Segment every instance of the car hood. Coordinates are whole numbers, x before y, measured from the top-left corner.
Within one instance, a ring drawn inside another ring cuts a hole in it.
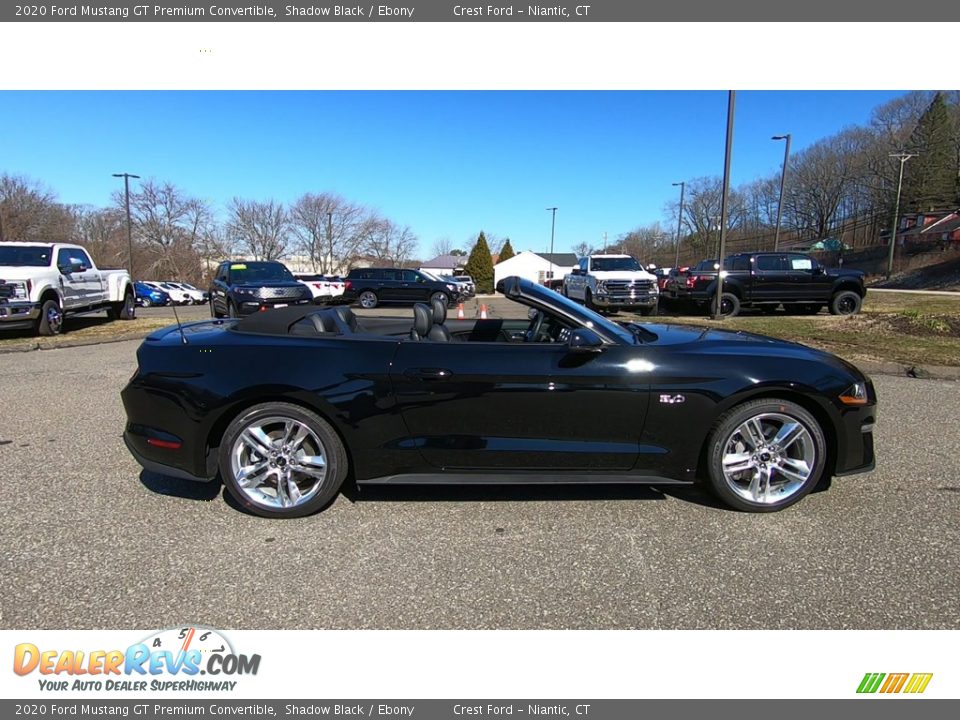
[[[589,274],[599,280],[646,280],[655,281],[657,277],[645,271],[591,271]]]

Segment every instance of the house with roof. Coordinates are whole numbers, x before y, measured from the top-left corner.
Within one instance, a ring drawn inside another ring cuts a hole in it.
[[[523,251],[494,266],[494,287],[501,279],[512,276],[519,276],[539,284],[544,284],[551,279],[560,280],[576,266],[579,258],[573,253],[535,253],[531,251]]]
[[[464,274],[464,268],[468,260],[468,256],[450,255],[440,255],[432,259],[424,262],[418,269],[439,276],[452,276]]]

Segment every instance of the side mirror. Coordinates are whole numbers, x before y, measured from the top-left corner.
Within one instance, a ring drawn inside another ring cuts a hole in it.
[[[571,270],[571,274],[575,276],[581,275],[581,271],[579,268],[575,268]]]
[[[568,348],[571,353],[596,353],[601,351],[603,346],[602,338],[593,330],[586,328],[581,328],[573,330],[568,341]]]

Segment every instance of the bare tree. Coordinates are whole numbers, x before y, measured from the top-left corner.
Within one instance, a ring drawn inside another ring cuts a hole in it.
[[[379,265],[387,265],[402,266],[408,262],[416,248],[418,240],[416,236],[408,226],[400,227],[390,220],[379,216],[372,216],[367,220],[362,247],[362,253]]]
[[[288,252],[290,232],[290,224],[287,212],[282,204],[271,200],[264,202],[243,199],[234,197],[228,208],[229,216],[227,231],[235,239],[242,250],[257,260],[277,260],[283,258]]]
[[[447,255],[450,255],[455,248],[451,239],[449,236],[443,236],[435,240],[432,245],[431,254],[435,257]]]
[[[91,206],[73,206],[72,210],[74,218],[74,226],[71,241],[85,246],[99,266],[116,266],[127,267],[129,249],[126,238],[125,214],[114,208],[95,208]]]
[[[579,258],[586,257],[594,253],[594,247],[585,241],[575,245],[571,248],[574,254]]]
[[[140,184],[139,190],[130,194],[130,205],[135,245],[135,265],[145,278],[195,278],[204,272],[198,250],[213,223],[212,212],[206,202],[190,196],[171,183],[150,179]],[[116,191],[112,197],[116,211],[124,211],[124,192]]]
[[[346,259],[354,255],[363,239],[368,213],[362,206],[351,203],[339,195],[328,193],[313,194],[307,193],[299,198],[289,209],[289,219],[291,228],[298,241],[298,248],[310,258],[311,263],[316,271],[327,274],[341,270]]]
[[[41,184],[25,177],[2,174],[0,178],[0,241],[66,240],[73,230],[73,216],[69,209],[57,202],[55,193]]]

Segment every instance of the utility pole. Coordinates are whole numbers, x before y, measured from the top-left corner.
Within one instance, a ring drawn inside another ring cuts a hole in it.
[[[330,274],[333,274],[333,243],[332,220],[332,212],[327,211],[327,235],[329,255],[329,268]],[[326,261],[323,266],[327,266]]]
[[[679,267],[679,258],[683,216],[684,204],[685,181],[671,184],[675,187],[679,185],[681,187],[680,196],[680,201],[678,217],[678,222],[676,242],[675,262],[674,267],[675,269]]]
[[[775,235],[774,250],[778,250],[784,196],[785,192],[785,186],[791,143],[791,134],[772,136],[772,140],[786,140],[783,166],[781,176],[780,190],[776,223]]]
[[[551,234],[550,251],[550,272],[549,279],[552,280],[554,275],[553,250],[554,250],[555,222],[557,207],[550,207],[545,209],[552,212]]]
[[[898,218],[904,168],[905,163],[910,159],[917,156],[917,153],[910,154],[910,153],[901,152],[888,155],[893,158],[897,158],[900,162],[897,190],[890,241],[889,246],[886,278],[889,279],[893,271],[894,258],[896,243],[896,238],[898,227]]]
[[[730,169],[732,152],[735,109],[736,91],[730,90],[728,97],[728,104],[727,127],[722,198],[721,204],[720,235],[718,259],[718,268],[715,303],[714,319],[719,319],[722,315],[723,263],[726,237],[727,217],[727,210],[730,180]]]
[[[128,270],[132,279],[136,279],[136,275],[134,271],[133,262],[132,239],[132,230],[129,193],[129,178],[140,179],[140,176],[127,173],[114,173],[112,177],[124,177],[126,218],[128,241]]]

